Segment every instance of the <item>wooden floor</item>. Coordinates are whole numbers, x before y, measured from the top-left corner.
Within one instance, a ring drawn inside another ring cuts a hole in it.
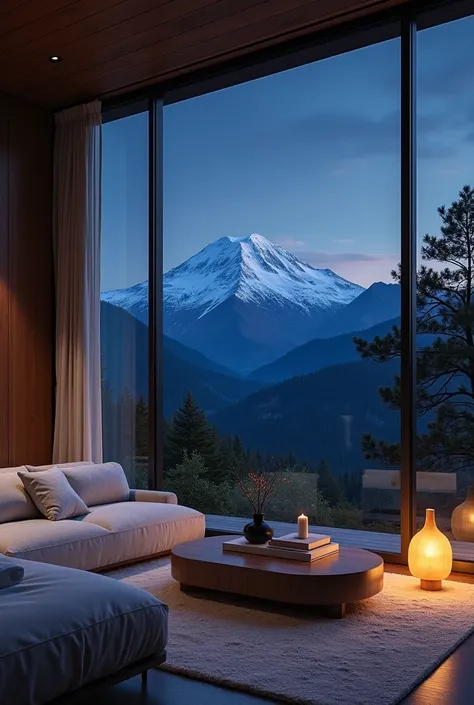
[[[262,698],[180,676],[160,671],[149,671],[147,689],[142,688],[140,676],[135,678],[100,693],[95,701],[103,705],[275,705],[279,702]],[[474,701],[474,635],[462,644],[441,666],[406,698],[398,705],[472,705]],[[78,701],[75,705],[91,705],[90,696],[82,701]],[[352,703],[340,701],[340,705],[352,705]],[[377,705],[375,702],[366,705]]]
[[[143,689],[140,677],[136,677],[114,687],[97,693],[95,701],[101,705],[266,705],[276,702],[236,691],[157,670],[149,672],[147,686]],[[91,705],[90,697],[80,700],[74,705]]]
[[[399,705],[471,705],[474,701],[474,670],[471,666],[474,662],[474,635],[471,635],[442,665],[407,697]]]
[[[474,662],[474,634],[467,639],[426,679],[403,700],[399,705],[474,705],[474,670],[471,666]],[[390,565],[386,564],[385,571],[410,575],[407,567],[394,564]],[[473,575],[454,573],[448,578],[456,581],[472,583],[474,580]],[[470,625],[466,623],[466,630]]]

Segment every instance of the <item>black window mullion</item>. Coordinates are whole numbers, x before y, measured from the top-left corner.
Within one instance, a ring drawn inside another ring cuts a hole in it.
[[[162,313],[163,247],[162,145],[162,113],[163,105],[160,99],[150,97],[149,103],[149,258],[148,294],[149,298],[148,314],[149,318],[149,410],[148,429],[149,437],[148,486],[152,489],[161,489],[163,485],[163,427],[162,394],[162,339],[163,317]]]
[[[416,156],[416,22],[410,15],[402,19],[401,44],[401,553],[403,562],[407,561],[409,543],[416,529],[416,355]]]

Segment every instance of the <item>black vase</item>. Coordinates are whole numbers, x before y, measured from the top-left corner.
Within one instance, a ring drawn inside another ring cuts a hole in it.
[[[253,514],[253,521],[246,525],[243,530],[244,536],[250,544],[263,544],[270,540],[273,536],[273,529],[270,524],[264,521],[264,513]]]

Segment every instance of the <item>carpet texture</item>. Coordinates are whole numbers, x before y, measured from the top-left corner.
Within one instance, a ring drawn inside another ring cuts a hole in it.
[[[170,606],[167,670],[290,702],[312,705],[394,705],[431,672],[474,630],[474,585],[446,581],[442,592],[420,591],[418,581],[410,577],[386,573],[384,592],[349,609],[345,619],[333,620],[288,609],[257,609],[263,604],[241,600],[230,603],[228,597],[219,602],[183,594],[171,576],[170,566],[154,561],[111,572],[110,576],[149,591]]]

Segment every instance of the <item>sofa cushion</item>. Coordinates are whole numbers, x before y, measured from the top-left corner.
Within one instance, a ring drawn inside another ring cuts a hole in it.
[[[41,518],[3,524],[0,525],[0,552],[12,557],[32,560],[86,570],[94,569],[101,565],[101,561],[106,559],[106,549],[104,542],[110,532],[97,525],[84,523],[79,520],[65,520],[58,522],[54,522]]]
[[[0,553],[0,589],[9,588],[21,582],[24,576],[24,569],[22,565],[18,563],[13,559],[7,557]]]
[[[113,674],[140,660],[164,652],[167,640],[167,607],[150,594],[124,582],[82,571],[74,571],[30,561],[18,561],[24,569],[24,579],[20,584],[2,592],[1,602],[0,655],[0,704],[5,705],[37,705],[48,702],[88,683]],[[109,700],[106,694],[102,698],[97,692],[97,697],[89,693],[91,705]],[[83,696],[80,701],[87,702],[87,696]]]
[[[23,466],[8,467],[4,468],[0,468],[0,475],[6,474],[17,473],[20,471],[24,471],[26,467],[27,466],[21,465]]]
[[[88,513],[89,509],[69,483],[62,470],[54,467],[43,472],[31,473],[27,471],[18,473],[23,485],[39,511],[48,519],[52,521],[57,521],[70,518]]]
[[[205,537],[205,516],[198,511],[179,505],[139,502],[125,502],[93,507],[88,515],[81,519],[81,523],[99,526],[109,531],[119,540],[111,553],[111,564],[170,551],[178,543]],[[112,544],[112,536],[108,541]]]
[[[16,472],[8,472],[10,473],[0,474],[0,523],[10,522],[19,520],[37,518],[40,514],[32,500],[27,493],[20,478]]]
[[[118,463],[110,462],[102,464],[93,464],[64,468],[63,472],[72,487],[82,499],[88,507],[109,503],[127,501],[131,492],[123,469]]]
[[[0,552],[16,558],[27,559],[87,570],[101,568],[156,554],[170,551],[173,546],[181,542],[202,538],[205,531],[205,517],[199,512],[179,505],[139,502],[126,502],[93,507],[88,515],[76,519],[51,522],[45,519],[34,519],[0,525]]]

